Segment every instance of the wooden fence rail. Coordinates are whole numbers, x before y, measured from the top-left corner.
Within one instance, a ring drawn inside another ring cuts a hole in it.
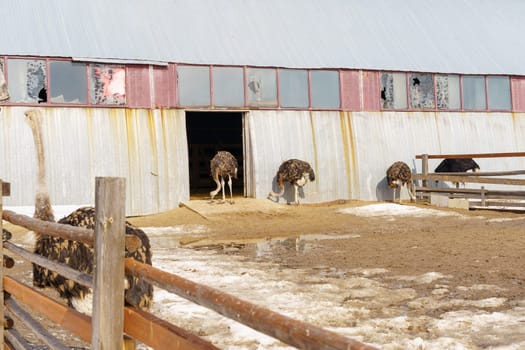
[[[80,241],[95,247],[97,267],[93,276],[78,271],[30,252],[9,242],[0,245],[0,255],[4,248],[28,260],[93,289],[94,297],[93,317],[82,314],[9,277],[1,275],[0,288],[10,294],[5,303],[9,310],[28,323],[48,346],[61,349],[63,345],[36,324],[30,315],[20,310],[16,300],[65,328],[87,342],[91,342],[91,349],[122,349],[122,338],[123,332],[147,345],[158,349],[189,350],[217,350],[214,345],[149,313],[130,307],[123,307],[123,276],[124,270],[153,284],[169,291],[300,349],[320,349],[371,350],[375,348],[313,325],[281,315],[265,308],[247,302],[204,285],[198,284],[131,259],[124,260],[123,251],[125,247],[129,250],[137,249],[142,242],[134,236],[124,236],[124,195],[123,179],[113,178],[96,178],[96,229],[92,230],[42,221],[2,209],[0,195],[0,212],[2,219],[42,234]],[[14,328],[5,333],[7,343],[17,343],[20,348],[25,348],[24,340]],[[0,180],[1,190],[6,188]]]
[[[21,214],[18,214],[9,210],[3,210],[2,214],[2,218],[11,223],[28,229],[36,232],[55,237],[60,237],[69,240],[79,241],[93,247],[95,240],[95,234],[94,230],[85,228],[51,222],[38,220]],[[141,244],[140,238],[132,235],[125,235],[125,245],[127,250],[132,251],[136,250]]]
[[[337,333],[297,320],[290,318],[267,309],[245,301],[228,294],[207,286],[190,281],[174,274],[168,273],[151,266],[139,263],[128,258],[125,262],[127,272],[144,279],[163,289],[176,294],[188,300],[211,309],[227,317],[242,323],[256,330],[271,336],[297,348],[313,350],[330,349],[338,349],[357,350],[374,349],[372,347],[345,337]]]
[[[428,159],[440,159],[449,158],[453,159],[468,158],[491,158],[514,157],[525,157],[525,152],[507,152],[505,153],[489,153],[467,154],[426,154],[416,155],[416,159],[424,159],[425,157]]]
[[[501,190],[487,189],[482,186],[478,189],[472,188],[442,188],[429,186],[432,182],[445,181],[461,183],[504,185],[525,186],[525,179],[513,178],[503,178],[500,176],[508,176],[525,175],[525,170],[505,171],[490,171],[447,173],[430,173],[428,166],[428,159],[441,159],[448,158],[452,159],[467,158],[491,158],[514,157],[525,157],[525,152],[514,152],[510,153],[492,153],[470,154],[426,154],[416,155],[416,159],[422,159],[422,173],[417,173],[412,176],[413,180],[421,180],[422,186],[415,186],[415,191],[417,196],[428,195],[432,193],[443,193],[452,196],[461,196],[465,198],[480,199],[482,208],[488,204],[487,199],[525,200],[525,191],[515,190]]]

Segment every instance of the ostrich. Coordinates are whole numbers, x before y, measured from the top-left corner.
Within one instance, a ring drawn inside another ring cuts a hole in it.
[[[294,204],[299,205],[298,192],[299,187],[303,187],[307,182],[316,180],[314,171],[308,162],[296,159],[289,159],[281,164],[276,175],[280,193],[270,192],[268,196],[269,199],[283,196],[285,189],[284,182],[286,181],[294,186]]]
[[[387,170],[386,174],[388,186],[393,189],[393,201],[396,202],[396,190],[399,189],[400,194],[402,186],[406,184],[407,191],[410,197],[411,201],[415,201],[415,196],[412,190],[412,175],[410,167],[405,163],[401,161],[394,162]]]
[[[64,263],[73,268],[86,273],[93,273],[94,252],[92,247],[82,243],[36,233],[35,253],[47,257],[48,259]],[[64,298],[69,306],[85,313],[91,313],[91,293],[90,289],[33,263],[33,284],[39,288],[51,287],[58,291],[60,298]],[[35,207],[34,218],[46,221],[55,221],[46,183],[44,150],[42,136],[41,117],[38,109],[25,112],[26,120],[32,130],[37,158],[37,192],[35,200]],[[125,292],[125,303],[137,307],[147,311],[151,306],[153,294],[153,285],[132,276],[126,276],[128,287]],[[143,231],[126,221],[125,229],[127,235],[135,235],[142,241],[141,247],[133,252],[125,251],[125,257],[131,257],[141,262],[151,265],[151,250],[149,239]],[[95,209],[91,207],[80,208],[58,221],[59,223],[91,229],[95,229]]]
[[[217,185],[216,189],[210,192],[211,200],[212,202],[215,196],[222,189],[223,204],[225,201],[225,182],[224,178],[228,176],[228,184],[230,192],[230,204],[233,204],[232,183],[232,178],[237,179],[238,163],[236,158],[230,153],[226,151],[218,151],[216,155],[211,159],[210,164],[210,168],[211,176]]]
[[[466,172],[471,169],[474,172],[478,172],[480,169],[479,165],[471,158],[446,158],[435,168],[434,172],[439,173],[447,173]],[[456,188],[459,188],[459,182],[455,182]]]

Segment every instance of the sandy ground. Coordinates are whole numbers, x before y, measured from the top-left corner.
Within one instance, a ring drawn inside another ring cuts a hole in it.
[[[128,219],[152,234],[152,245],[159,258],[153,264],[162,264],[166,259],[177,260],[174,272],[212,283],[222,283],[221,289],[244,298],[263,301],[258,293],[265,293],[265,284],[258,285],[256,290],[228,284],[225,280],[210,282],[209,274],[224,275],[224,267],[214,272],[213,262],[238,259],[229,273],[247,277],[250,267],[268,272],[266,279],[281,278],[311,297],[305,303],[315,304],[286,312],[299,318],[338,331],[352,338],[386,349],[525,349],[525,311],[525,215],[521,213],[472,210],[437,209],[424,204],[403,204],[350,201],[293,206],[262,200],[236,198],[233,204],[193,200],[170,212]],[[176,322],[220,346],[229,349],[282,349],[273,345],[265,345],[260,342],[237,343],[228,340],[212,325],[203,329],[204,321],[196,322],[193,314],[190,319],[182,316]],[[502,330],[495,330],[486,324],[480,329],[473,329],[474,317],[481,315],[511,315],[518,315]],[[156,230],[182,228],[176,235],[176,244],[166,235],[155,235]],[[338,290],[328,297],[313,288],[326,283]],[[270,246],[271,254],[261,254],[261,242],[279,242]],[[153,311],[171,317],[159,302]],[[275,287],[268,287],[266,294],[279,293]],[[29,272],[19,268],[17,273],[27,278]],[[16,236],[22,237],[24,233],[12,226]],[[455,339],[447,346],[439,339]],[[330,316],[315,318],[313,312]],[[344,316],[336,316],[340,308],[344,309]],[[312,239],[316,243],[305,249]],[[470,313],[470,317],[459,317],[464,313]],[[206,259],[205,268],[198,264]],[[365,283],[376,289],[363,288]],[[158,298],[165,298],[164,294],[158,293]],[[200,268],[206,273],[196,274]],[[398,325],[402,316],[404,325]],[[447,327],[440,323],[446,319]]]
[[[347,310],[359,310],[343,316],[315,317],[311,313],[331,312],[303,306],[303,315],[299,312],[297,317],[325,327],[332,327],[337,330],[355,327],[345,333],[352,338],[386,349],[525,349],[525,334],[520,330],[525,324],[525,269],[525,217],[523,213],[435,208],[425,205],[359,202],[355,201],[293,206],[239,198],[235,204],[211,204],[207,201],[190,201],[185,207],[163,214],[132,219],[139,227],[189,225],[207,228],[179,236],[180,247],[212,250],[227,255],[244,256],[243,264],[253,262],[278,264],[277,271],[297,271],[298,276],[306,272],[306,277],[296,278],[292,272],[281,278],[294,280],[302,294],[317,284],[329,283],[331,288],[346,280],[347,284],[339,289],[339,295],[328,297],[338,299],[334,304],[327,304],[327,308],[338,309],[341,305]],[[215,339],[216,343],[230,349],[265,349],[274,347],[257,345],[231,347],[230,343]],[[253,242],[281,242],[271,245],[271,254],[261,254],[261,245]],[[313,249],[301,249],[300,244],[317,237]],[[319,302],[315,295],[303,303],[323,303],[322,293],[318,293]],[[255,294],[248,289],[243,296],[249,299]],[[229,291],[233,294],[243,293],[233,286]],[[280,293],[268,285],[267,293]],[[480,317],[494,320],[486,323]],[[503,333],[493,327],[506,329]],[[510,315],[512,319],[499,320]],[[198,277],[190,273],[187,278]]]
[[[302,267],[314,264],[328,266],[339,269],[372,268],[384,268],[395,274],[414,275],[432,271],[450,275],[449,283],[459,285],[484,283],[498,285],[506,290],[500,294],[511,301],[525,298],[525,214],[493,211],[470,211],[439,208],[441,212],[447,212],[458,215],[444,216],[440,215],[430,216],[404,215],[400,217],[391,213],[371,216],[345,215],[342,211],[372,203],[353,201],[311,205],[305,204],[298,206],[278,204],[266,201],[238,198],[235,204],[211,204],[205,200],[188,202],[186,207],[156,215],[132,218],[131,222],[139,226],[172,226],[184,224],[204,225],[209,228],[206,232],[181,238],[181,244],[191,246],[224,246],[247,243],[262,239],[318,234],[343,235],[353,234],[359,235],[360,239],[323,240],[322,248],[305,255],[282,255],[278,259],[287,266]],[[427,209],[428,205],[405,204]]]

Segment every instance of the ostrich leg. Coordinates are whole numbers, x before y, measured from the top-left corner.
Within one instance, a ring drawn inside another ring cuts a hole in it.
[[[213,201],[214,198],[221,189],[221,184],[218,178],[219,177],[214,177],[213,179],[215,182],[217,186],[217,188],[213,191],[210,192],[211,200]]]
[[[410,182],[407,183],[407,187],[408,193],[410,197],[411,202],[416,202],[416,197],[414,187],[414,185],[411,180]]]
[[[294,184],[294,204],[299,205],[298,194],[298,190],[299,186],[296,184]]]
[[[233,199],[232,183],[232,179],[231,175],[228,175],[228,184],[230,192],[230,204],[234,204]]]
[[[393,202],[396,202],[396,192],[397,188],[394,188],[393,191]]]
[[[223,204],[225,201],[225,184],[224,177],[221,176],[220,180],[222,192]]]

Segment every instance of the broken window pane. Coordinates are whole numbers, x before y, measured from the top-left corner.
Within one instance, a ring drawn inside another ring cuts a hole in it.
[[[86,65],[82,63],[77,63],[66,61],[50,61],[49,65],[50,71],[50,98],[52,103],[78,103],[85,104],[87,101],[87,88]]]
[[[460,92],[459,75],[436,75],[436,95],[437,105],[438,109],[444,109],[449,110],[460,109]]]
[[[185,106],[210,106],[210,70],[208,66],[177,66],[178,80],[179,104]]]
[[[282,69],[280,71],[280,102],[282,107],[297,108],[306,108],[309,106],[308,83],[308,76],[306,70]]]
[[[273,107],[277,106],[277,87],[276,70],[271,68],[247,68],[246,74],[247,94],[248,104],[251,106],[262,106]]]
[[[339,108],[340,104],[339,89],[339,74],[337,71],[333,71],[311,70],[311,87],[312,107],[317,108]]]
[[[0,58],[0,102],[5,101],[9,99],[9,95],[4,73],[4,59]]]
[[[90,81],[91,103],[96,104],[121,105],[126,103],[126,92],[125,90],[126,82],[125,66],[101,65],[96,64],[90,66]]]
[[[411,73],[409,82],[410,90],[410,107],[416,109],[434,109],[434,89],[433,74],[427,74]]]
[[[381,73],[381,89],[382,109],[407,109],[407,100],[406,77],[406,73]]]
[[[44,60],[9,59],[8,64],[8,88],[11,102],[34,103],[42,103],[47,102],[46,77],[46,65]]]
[[[486,110],[486,102],[485,79],[483,76],[463,76],[462,85],[463,108],[469,110]]]
[[[494,110],[511,110],[510,84],[509,76],[487,76],[488,90],[488,103],[489,109]]]
[[[244,80],[242,68],[234,67],[212,67],[213,79],[213,102],[215,106],[228,107],[240,107],[244,106]]]

